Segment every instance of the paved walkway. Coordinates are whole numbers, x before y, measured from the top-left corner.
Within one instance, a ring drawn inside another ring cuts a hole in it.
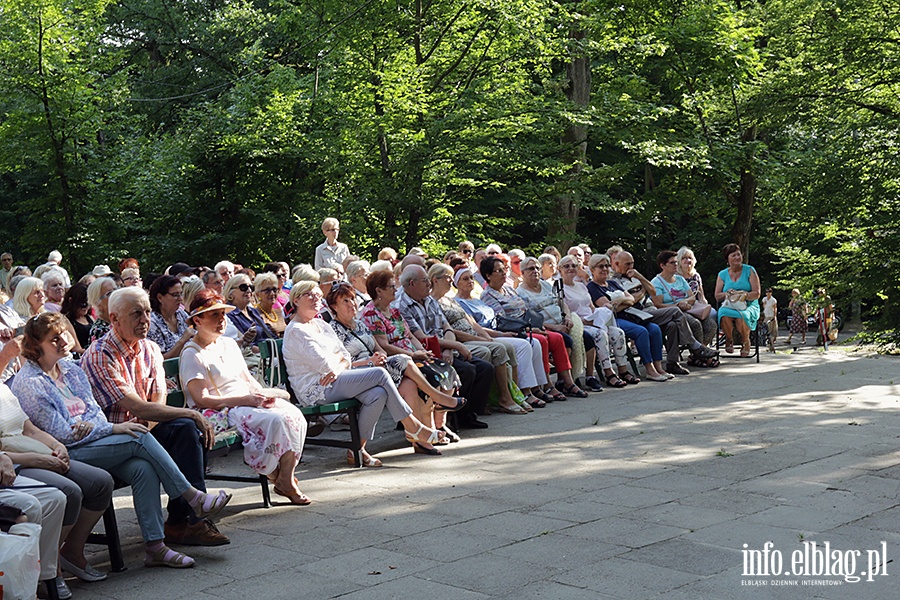
[[[376,443],[384,469],[348,469],[339,450],[310,447],[298,472],[303,490],[315,500],[313,506],[261,508],[259,487],[235,487],[235,498],[218,525],[233,541],[228,547],[190,549],[198,565],[187,571],[143,568],[137,528],[127,495],[116,498],[129,569],[95,585],[71,582],[76,598],[311,599],[433,598],[600,599],[897,598],[900,548],[899,360],[832,349],[826,354],[808,346],[793,354],[763,354],[761,364],[733,358],[714,371],[700,371],[664,384],[648,382],[550,406],[526,416],[494,415],[487,430],[469,433],[437,458],[414,455],[386,420]],[[829,567],[841,573],[869,572],[868,557],[889,574],[851,584],[842,577],[817,576],[812,558],[825,542],[830,543]],[[811,574],[772,577],[744,575],[745,546],[767,565]],[[226,465],[241,472],[240,456],[230,456]],[[104,549],[94,559],[107,568]]]

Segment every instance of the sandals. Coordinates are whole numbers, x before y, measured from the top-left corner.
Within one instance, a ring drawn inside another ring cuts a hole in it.
[[[588,397],[587,393],[580,389],[575,385],[566,386],[565,383],[557,382],[557,387],[566,397],[586,398]]]
[[[365,456],[362,457],[361,464],[364,467],[377,468],[383,466],[383,463],[378,459],[370,455],[369,454],[367,459]],[[355,466],[355,459],[352,451],[348,449],[347,454],[347,461],[350,466]]]
[[[406,439],[411,443],[420,442],[431,444],[435,444],[445,437],[444,432],[439,430],[431,430],[423,424],[419,426],[418,430],[413,434],[405,432]],[[431,432],[427,439],[421,439],[419,436],[423,430]]]
[[[232,494],[228,493],[221,489],[217,495],[203,492],[199,492],[196,498],[189,503],[193,509],[197,517],[201,519],[208,518],[220,512],[228,503],[232,498]]]
[[[546,406],[546,401],[531,394],[528,396],[526,396],[525,401],[533,408],[542,408]],[[532,398],[531,402],[528,398]]]
[[[438,430],[443,432],[445,436],[445,440],[450,443],[455,443],[460,442],[461,438],[454,432],[448,427],[445,425]]]
[[[451,407],[446,406],[435,402],[435,411],[452,412],[456,412],[460,410],[465,407],[467,403],[467,399],[463,397],[455,397],[456,405]]]
[[[494,409],[500,412],[508,414],[521,415],[527,414],[527,411],[521,407],[517,404],[513,404],[512,406],[508,407],[501,405],[499,405]]]
[[[273,491],[279,495],[288,498],[293,505],[304,506],[311,504],[311,499],[301,492],[296,492],[292,491],[289,493],[281,490],[276,486],[273,485]],[[294,481],[295,486],[300,482],[295,476]]]
[[[148,551],[144,563],[146,567],[150,567],[163,566],[173,568],[190,568],[194,566],[195,562],[191,557],[171,549],[164,545],[152,553]]]
[[[617,374],[613,374],[606,377],[606,382],[609,387],[620,388],[627,387],[628,383],[621,378]]]
[[[621,373],[618,375],[620,379],[626,382],[626,384],[632,385],[636,385],[640,383],[641,379],[626,371],[625,373]]]

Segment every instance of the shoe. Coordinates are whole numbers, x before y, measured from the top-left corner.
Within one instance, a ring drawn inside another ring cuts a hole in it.
[[[208,519],[204,519],[193,524],[183,523],[174,524],[164,523],[165,543],[170,544],[198,546],[218,546],[230,544],[230,539],[219,531],[213,522]]]
[[[71,563],[60,554],[58,558],[59,565],[62,570],[74,575],[80,579],[87,582],[95,582],[107,579],[107,574],[96,569],[87,562],[83,570]]]
[[[209,498],[213,494],[205,493],[198,505],[192,507],[196,516],[201,519],[213,516],[222,510],[229,503],[233,496],[221,489],[215,497]],[[206,502],[211,502],[208,506]]]
[[[365,456],[362,457],[361,464],[363,467],[376,468],[382,467],[383,463],[378,459],[370,455],[366,458]],[[348,450],[346,458],[349,465],[355,466],[355,459],[352,451]]]
[[[597,378],[593,376],[586,378],[585,385],[593,392],[599,392],[603,391],[603,387]],[[607,382],[609,382],[609,378],[607,378]],[[612,376],[617,378],[616,376]]]
[[[350,431],[350,425],[341,418],[337,419],[329,425],[329,429],[333,432]]]
[[[707,359],[715,357],[718,353],[716,351],[703,345],[702,349],[701,347],[691,352],[692,355],[697,356],[703,359]]]
[[[467,399],[463,397],[455,397],[456,405],[452,407],[449,407],[441,404],[435,403],[434,411],[451,412],[456,412],[460,410],[465,407],[467,403]]]
[[[664,372],[663,375],[668,380],[674,379],[675,377],[675,375],[667,372]]]
[[[616,374],[614,374],[606,377],[606,382],[608,386],[615,388],[622,388],[627,387],[628,384],[620,377]]]
[[[324,432],[326,424],[320,419],[316,419],[316,420],[308,423],[306,438],[316,437],[320,435]]]
[[[299,506],[306,506],[311,504],[311,500],[305,494],[292,491],[286,492],[281,490],[277,487],[273,486],[273,491],[280,496],[288,498],[291,504]]]
[[[525,398],[525,400],[533,409],[546,407],[546,402],[543,400],[533,395],[530,395]],[[531,399],[529,402],[529,397]]]
[[[456,443],[460,442],[461,438],[447,426],[445,424],[441,429],[445,435],[445,439],[452,443]]]
[[[422,424],[414,434],[407,432],[405,433],[406,439],[410,442],[414,442],[421,441],[426,443],[433,444],[441,440],[444,436],[442,432],[438,430],[431,430]],[[427,439],[422,439],[418,436],[424,431],[431,431]]]
[[[735,353],[734,352],[734,348],[733,343],[728,342],[727,344],[726,342],[725,349],[726,353],[731,354]]]
[[[542,390],[534,396],[541,400],[546,404],[552,403],[556,400],[553,395],[548,393]]]
[[[566,387],[564,383],[560,390],[568,397],[587,398],[587,393],[580,389],[575,385],[570,386]]]
[[[640,383],[641,379],[626,371],[624,374],[619,373],[619,378],[626,382],[626,384],[632,385],[636,385]]]
[[[166,566],[172,568],[190,568],[194,566],[195,562],[191,557],[175,551],[165,546],[151,554],[147,554],[144,563],[146,567]]]
[[[422,445],[418,442],[413,442],[413,448],[415,454],[422,454],[430,456],[442,456],[442,452],[436,448],[427,448]]]
[[[500,405],[494,408],[499,412],[509,414],[520,415],[527,414],[527,411],[521,407],[517,404],[515,404],[510,407],[507,407]]]
[[[657,375],[655,376],[647,375],[647,379],[651,381],[658,382],[664,382],[669,380],[669,378],[664,375]]]
[[[49,585],[55,585],[56,589],[56,597],[60,600],[68,600],[72,598],[73,594],[62,577],[58,576],[54,578],[54,579],[40,582],[45,585],[39,585],[37,589],[37,597],[43,599],[49,598],[49,593],[46,586]]]
[[[687,375],[691,372],[680,365],[676,362],[677,363],[667,363],[665,366],[665,371],[672,375]]]
[[[459,425],[460,428],[465,429],[488,429],[488,424],[484,422],[479,420],[473,415],[468,419],[461,419]]]

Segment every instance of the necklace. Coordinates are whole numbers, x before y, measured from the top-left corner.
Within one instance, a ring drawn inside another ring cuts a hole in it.
[[[276,323],[279,321],[277,313],[273,310],[270,312],[263,309],[261,305],[258,305],[257,308],[261,313],[266,320],[272,323]]]

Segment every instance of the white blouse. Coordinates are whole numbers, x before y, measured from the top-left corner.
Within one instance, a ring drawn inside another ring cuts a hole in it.
[[[351,356],[328,323],[321,319],[316,318],[307,323],[290,322],[285,330],[282,355],[291,385],[299,403],[306,406],[325,402],[325,389],[320,383],[321,377],[332,371],[336,376],[350,367]]]
[[[209,394],[224,397],[245,396],[254,391],[259,391],[260,387],[250,375],[240,349],[234,340],[224,335],[218,337],[215,342],[204,348],[192,341],[185,344],[181,354],[179,373],[187,405],[193,408],[197,406],[188,389],[188,383],[195,380],[205,380]]]

